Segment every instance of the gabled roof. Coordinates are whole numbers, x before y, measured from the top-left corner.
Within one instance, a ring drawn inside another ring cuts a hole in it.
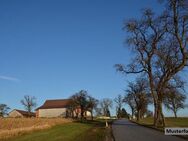
[[[69,105],[71,101],[70,99],[58,99],[54,100],[46,100],[44,104],[36,109],[36,110],[41,109],[46,109],[61,108],[67,108]]]
[[[35,116],[35,113],[31,112],[29,113],[26,111],[16,109],[12,110],[14,111],[14,110],[18,112],[24,116]]]

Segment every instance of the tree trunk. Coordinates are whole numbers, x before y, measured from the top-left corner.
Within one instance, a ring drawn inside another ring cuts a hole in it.
[[[165,127],[165,120],[162,109],[162,100],[158,100],[157,107],[157,111],[156,124],[155,126],[158,127],[163,126],[161,127]]]
[[[74,113],[75,112],[71,111],[71,117],[74,118]]]
[[[106,128],[108,128],[108,123],[107,119],[105,120],[106,124]]]
[[[132,118],[133,120],[134,113],[134,109],[132,109]]]
[[[158,110],[157,106],[158,107],[156,102],[154,102],[154,119],[153,123],[156,128],[157,124],[157,108]]]
[[[157,126],[157,115],[158,117],[157,112],[158,107],[157,104],[158,106],[157,101],[157,95],[154,90],[155,87],[153,81],[153,77],[151,65],[150,63],[149,65],[148,68],[149,66],[148,71],[149,83],[150,87],[151,95],[153,99],[154,107],[154,121],[153,122],[154,126]],[[149,63],[151,61],[150,59]]]
[[[93,112],[91,110],[91,118],[93,121]]]
[[[84,117],[84,112],[81,108],[81,121],[83,121]]]
[[[142,111],[138,110],[137,111],[137,121],[140,121],[140,112]]]
[[[162,122],[163,128],[166,126],[165,119],[162,108],[162,103],[161,105],[161,112]]]
[[[176,119],[177,117],[177,113],[174,109],[174,115]]]

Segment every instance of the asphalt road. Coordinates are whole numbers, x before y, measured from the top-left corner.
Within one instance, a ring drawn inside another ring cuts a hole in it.
[[[112,125],[113,134],[115,139],[115,141],[187,141],[183,139],[175,136],[168,136],[163,133],[159,131],[157,131],[153,129],[148,128],[138,125],[127,120],[116,120]]]

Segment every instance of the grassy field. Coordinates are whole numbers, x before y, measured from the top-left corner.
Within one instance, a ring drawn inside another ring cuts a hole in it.
[[[68,123],[73,121],[70,120],[61,118],[41,119],[43,118],[0,118],[0,139],[8,138],[13,136],[17,136],[23,134],[28,133],[33,131],[46,129],[56,125]]]
[[[165,117],[166,127],[188,127],[188,118],[186,117],[181,117],[177,118],[167,117],[166,119]],[[141,124],[151,126],[153,123],[153,118],[145,118],[143,119],[142,119],[138,122]]]
[[[104,127],[104,122],[94,121],[96,122],[92,122],[82,123],[76,122],[68,123],[60,125],[57,125],[51,128],[39,131],[34,131],[31,133],[15,137],[7,139],[8,140],[1,140],[4,141],[76,141],[74,140],[79,141],[104,141],[106,136],[107,131]]]
[[[178,118],[168,117],[166,118],[165,119],[166,127],[188,127],[188,117],[180,117]],[[147,127],[153,128],[161,131],[164,132],[164,128],[163,127],[159,127],[157,128],[153,126],[153,118],[146,118],[142,119],[138,122],[135,120],[132,121],[135,122],[141,125],[143,125]],[[188,136],[184,135],[186,136],[180,136],[183,138],[187,140],[188,140]]]

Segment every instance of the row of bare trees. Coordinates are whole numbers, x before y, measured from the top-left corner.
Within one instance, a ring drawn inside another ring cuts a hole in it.
[[[85,120],[84,119],[84,113],[88,111],[91,113],[92,120],[93,118],[93,111],[97,105],[98,101],[98,100],[88,94],[88,92],[84,90],[82,90],[74,94],[70,97],[71,101],[71,103],[69,107],[69,108],[72,113],[71,115],[73,116],[74,114],[73,112],[77,109],[81,110],[80,111],[80,113],[81,121]]]
[[[95,110],[95,115],[98,116],[111,117],[111,113],[110,111],[113,107],[113,102],[115,102],[116,108],[116,116],[119,118],[128,118],[129,116],[129,115],[123,107],[123,106],[125,103],[124,97],[120,95],[119,95],[113,100],[109,98],[105,98],[101,100],[100,101],[96,99],[89,95],[87,91],[83,90],[80,91],[72,95],[70,98],[72,101],[69,108],[73,116],[73,112],[78,108],[80,109],[81,116],[80,114],[80,117],[82,121],[84,118],[84,113],[88,111],[91,113],[92,118],[93,120],[93,114]]]
[[[130,34],[127,38],[127,42],[131,49],[135,53],[131,63],[126,66],[119,64],[115,65],[117,70],[124,73],[129,74],[140,74],[146,77],[148,81],[149,87],[149,95],[151,95],[154,107],[154,126],[165,126],[165,120],[162,108],[162,103],[164,102],[168,104],[170,101],[169,97],[165,98],[167,94],[172,92],[179,93],[183,87],[182,88],[183,81],[181,80],[180,73],[188,64],[188,28],[188,4],[187,0],[166,0],[165,6],[165,10],[160,14],[156,15],[151,9],[144,10],[142,17],[139,19],[132,19],[125,23],[124,29]]]
[[[95,110],[96,115],[99,116],[105,116],[110,117],[110,110],[112,107],[112,100],[108,98],[105,98],[101,100],[100,101],[93,97],[89,95],[87,91],[86,90],[82,90],[74,94],[70,97],[71,101],[69,108],[73,116],[73,112],[77,109],[80,109],[80,117],[83,122],[84,118],[84,113],[88,111],[91,113],[91,116],[93,120],[93,114]]]
[[[150,93],[148,81],[142,78],[137,78],[135,82],[129,82],[125,97],[123,101],[124,102],[130,107],[131,111],[131,117],[132,117],[136,116],[137,120],[144,117],[145,116],[152,116],[152,113],[149,109],[148,111],[148,106],[149,104],[153,104],[152,97]],[[186,107],[185,101],[186,99],[186,95],[182,92],[180,90],[179,92],[177,88],[172,88],[167,91],[166,91],[164,96],[163,99],[163,103],[165,107],[167,110],[171,110],[174,114],[174,115],[177,119],[177,113],[179,109],[182,109]]]
[[[148,105],[152,103],[151,96],[148,90],[148,88],[147,81],[145,81],[144,79],[138,78],[135,83],[131,82],[128,85],[128,87],[126,91],[126,95],[124,101],[125,102],[130,106],[131,110],[132,114],[131,112],[132,117],[132,119],[135,114],[137,119],[137,120],[141,120],[139,119],[144,117],[144,116],[148,111]]]
[[[125,96],[118,95],[114,100],[116,107],[116,116],[119,118],[128,118],[136,116],[137,120],[144,117],[145,116],[152,116],[153,114],[152,112],[147,109],[148,105],[152,103],[152,98],[149,92],[150,92],[149,87],[147,80],[146,80],[142,78],[138,78],[134,84],[134,82],[130,82],[126,91],[125,90],[126,94]],[[86,90],[81,90],[70,97],[71,101],[71,103],[67,109],[73,113],[76,109],[80,109],[80,116],[82,121],[83,121],[85,112],[89,111],[91,114],[92,120],[93,118],[93,113],[95,110],[96,116],[102,116],[109,117],[111,116],[110,111],[113,105],[113,101],[109,98],[105,98],[100,101],[94,98],[88,94]],[[171,91],[166,92],[163,103],[167,108],[168,109],[173,111],[176,118],[177,116],[177,111],[180,109],[185,107],[185,95],[176,89],[170,89]],[[31,113],[33,109],[36,105],[36,98],[31,96],[26,95],[21,101],[21,103],[28,112],[28,116]],[[10,108],[8,106],[4,104],[0,104],[0,116],[2,117],[7,115]],[[129,106],[131,110],[131,115],[128,114],[124,108],[123,109],[124,104],[130,105]]]

